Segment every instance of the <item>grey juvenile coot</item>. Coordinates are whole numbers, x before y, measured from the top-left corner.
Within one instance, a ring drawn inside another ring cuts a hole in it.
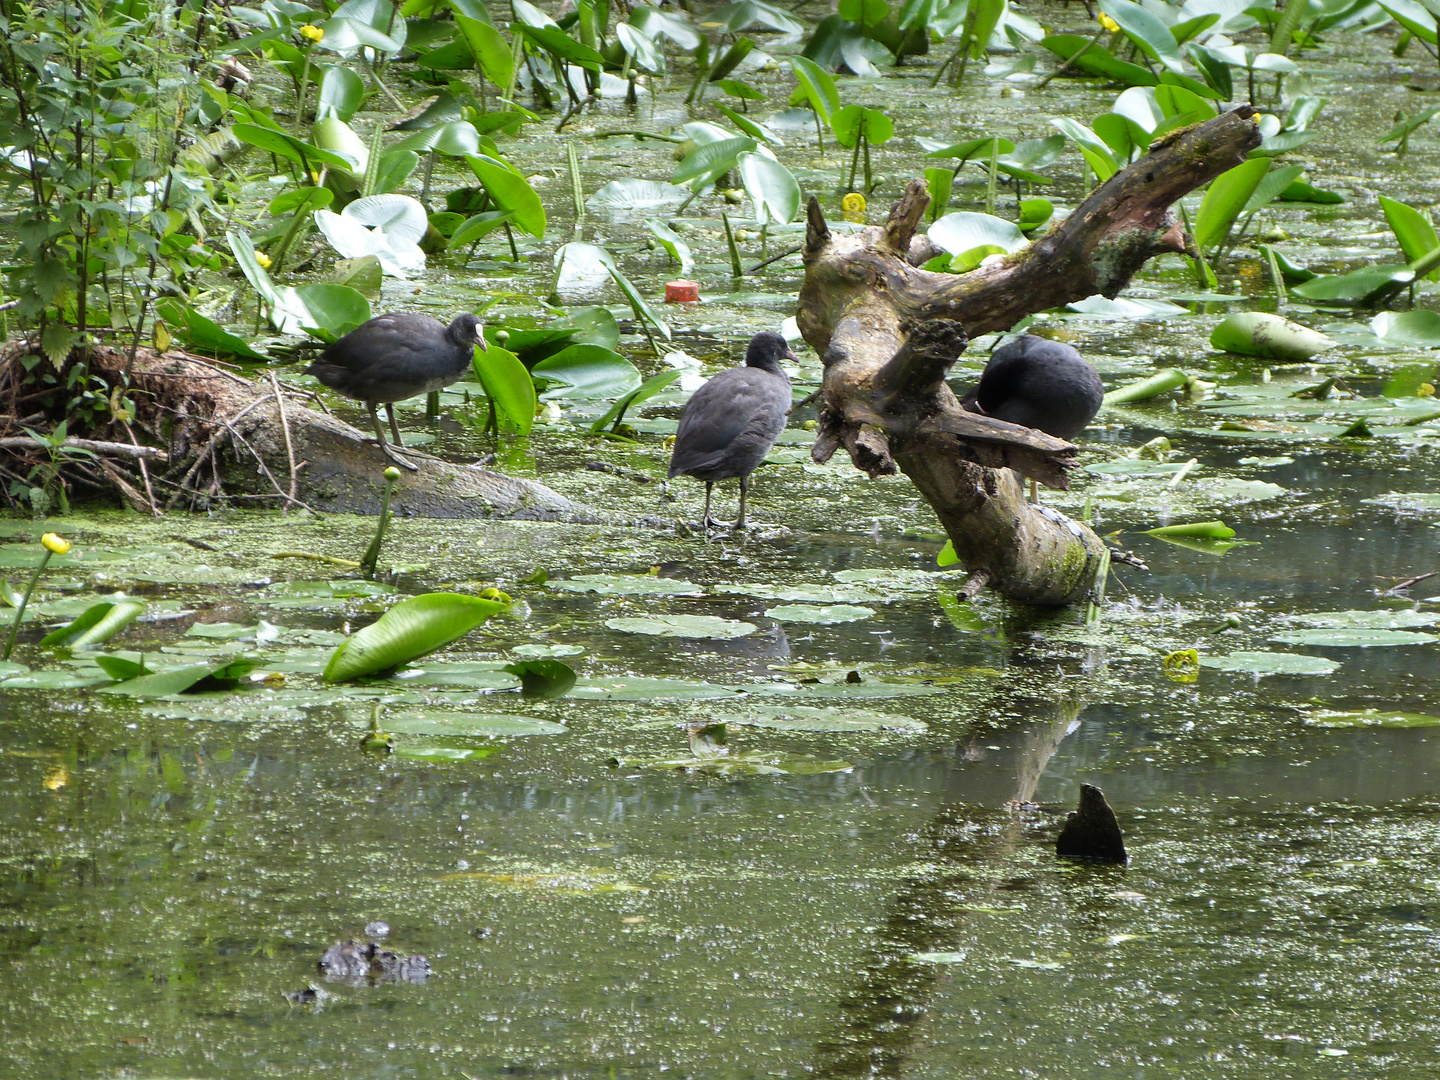
[[[319,358],[306,369],[323,384],[347,396],[366,403],[381,449],[394,461],[412,470],[417,467],[401,458],[387,445],[375,406],[384,403],[396,446],[403,449],[392,403],[444,388],[459,379],[471,365],[475,345],[486,348],[481,320],[470,312],[457,316],[448,327],[429,316],[416,313],[396,313],[374,317],[326,347]]]
[[[1066,344],[1027,334],[1015,339],[993,352],[977,386],[962,399],[962,406],[968,410],[1032,428],[1068,441],[1076,437],[1098,413],[1105,392],[1097,372],[1074,348]]]
[[[706,500],[702,526],[708,529],[713,523],[709,513],[713,483],[721,479],[740,478],[739,515],[733,527],[744,528],[749,474],[757,468],[785,426],[792,399],[789,380],[778,364],[782,357],[799,362],[780,334],[762,331],[749,342],[745,365],[716,375],[691,396],[680,418],[668,476],[689,475],[706,482]]]

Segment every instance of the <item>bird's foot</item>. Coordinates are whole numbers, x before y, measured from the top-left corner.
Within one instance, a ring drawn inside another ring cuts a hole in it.
[[[402,447],[397,447],[386,441],[380,441],[379,445],[386,457],[396,464],[410,471],[419,471],[419,466],[401,455],[410,452]]]

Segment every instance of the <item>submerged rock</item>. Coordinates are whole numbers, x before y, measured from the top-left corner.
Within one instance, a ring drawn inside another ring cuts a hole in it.
[[[1099,788],[1088,784],[1081,784],[1078,810],[1070,813],[1057,841],[1057,856],[1065,858],[1073,858],[1124,864],[1128,858],[1116,816]]]

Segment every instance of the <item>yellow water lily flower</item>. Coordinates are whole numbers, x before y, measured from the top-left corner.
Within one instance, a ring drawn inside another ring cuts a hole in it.
[[[845,213],[861,213],[865,211],[866,207],[866,201],[865,196],[857,192],[852,192],[845,195],[842,200],[841,207]]]
[[[1120,31],[1119,24],[1107,14],[1101,13],[1098,17],[1098,21],[1103,28],[1112,33]]]
[[[51,553],[61,555],[67,554],[71,549],[71,542],[54,532],[44,534],[41,541],[43,546]]]
[[[313,42],[319,43],[324,37],[324,29],[311,24],[307,24],[300,27],[299,32],[301,36]]]
[[[255,251],[255,259],[262,269],[269,269],[272,264],[272,260],[265,252]]]
[[[1422,397],[1428,397],[1435,396],[1436,392],[1435,386],[1428,382],[1423,382],[1416,391],[1416,395]]]

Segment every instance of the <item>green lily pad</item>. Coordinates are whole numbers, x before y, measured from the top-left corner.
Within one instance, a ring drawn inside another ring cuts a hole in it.
[[[681,615],[662,615],[664,616],[624,617],[606,620],[605,624],[608,628],[627,633],[684,638],[725,640],[747,636],[757,631],[757,627],[751,623],[711,616]]]
[[[791,755],[758,751],[746,751],[716,756],[688,756],[676,757],[654,756],[612,759],[610,763],[615,768],[647,768],[660,770],[693,772],[725,777],[740,775],[805,775],[850,771],[854,766],[844,761],[819,759],[808,755]]]
[[[293,706],[269,700],[265,691],[248,692],[214,697],[198,697],[195,701],[169,702],[145,706],[143,712],[161,718],[193,721],[244,723],[279,722],[294,722],[304,719],[305,713]]]
[[[1200,659],[1201,666],[1217,670],[1252,673],[1258,675],[1284,674],[1297,675],[1329,675],[1341,666],[1337,661],[1301,654],[1262,652],[1235,652],[1224,656],[1207,656]]]
[[[1293,464],[1295,459],[1289,456],[1278,456],[1262,457],[1252,456],[1239,459],[1239,464],[1255,467],[1275,467]]]
[[[907,959],[913,962],[922,963],[945,964],[957,964],[965,962],[970,954],[966,952],[956,952],[933,951],[908,954]]]
[[[789,604],[766,609],[765,616],[783,622],[787,622],[826,625],[859,621],[869,618],[876,613],[873,608],[843,604],[828,605]]]
[[[1347,711],[1333,710],[1321,710],[1307,714],[1303,720],[1307,725],[1328,728],[1416,728],[1440,726],[1440,716],[1415,713],[1382,711],[1373,709]]]
[[[723,594],[744,595],[767,600],[798,601],[825,604],[868,602],[887,599],[884,595],[872,590],[856,586],[838,586],[806,583],[787,585],[775,585],[752,583],[717,585],[712,588],[714,592]]]
[[[837,581],[849,584],[873,585],[877,591],[889,597],[898,592],[931,592],[938,586],[954,581],[956,588],[963,582],[965,575],[961,574],[946,575],[921,570],[890,568],[876,568],[838,571],[833,575]]]
[[[522,681],[515,675],[505,671],[503,663],[456,663],[452,664],[436,663],[413,668],[403,669],[384,681],[390,684],[413,688],[457,688],[487,691],[516,689]]]
[[[1389,492],[1372,498],[1360,500],[1364,503],[1386,506],[1399,510],[1417,512],[1440,511],[1440,493],[1416,492],[1409,493]]]
[[[0,661],[0,679],[12,677],[29,671],[29,667],[25,664],[8,661]]]
[[[482,760],[499,752],[501,746],[458,746],[439,744],[419,744],[399,743],[392,748],[392,755],[397,758],[427,762],[437,764],[446,764]]]
[[[719,685],[701,681],[653,678],[634,676],[602,676],[578,680],[567,697],[594,700],[633,701],[735,698],[739,695],[733,690]]]
[[[572,592],[593,592],[601,595],[620,596],[649,595],[699,595],[703,593],[701,587],[688,581],[644,575],[588,574],[547,582],[547,587]]]
[[[927,696],[944,692],[941,687],[912,683],[889,682],[878,680],[867,680],[859,683],[759,683],[738,685],[734,688],[753,696],[773,696],[782,694],[795,699],[843,699],[858,700],[862,699]]]
[[[404,734],[497,738],[518,736],[564,734],[569,731],[566,725],[521,715],[433,710],[408,710],[403,712],[388,712],[382,717],[381,726],[383,730]]]
[[[743,713],[723,713],[714,715],[714,720],[734,725],[794,731],[835,733],[848,732],[892,732],[906,734],[923,734],[929,729],[924,722],[905,716],[845,709],[804,706],[773,706],[753,705]]]
[[[262,621],[255,626],[228,622],[212,623],[195,623],[188,630],[185,636],[221,640],[255,640],[263,642],[277,640],[287,629]]]
[[[585,654],[586,649],[582,646],[571,644],[532,644],[518,645],[511,650],[515,655],[529,659],[552,659]]]
[[[1316,629],[1314,630],[1288,631],[1272,635],[1269,640],[1279,643],[1339,648],[1382,647],[1427,644],[1440,640],[1436,635],[1409,631],[1394,630],[1336,629]]]
[[[42,689],[46,690],[77,689],[100,686],[111,682],[110,678],[102,672],[88,675],[77,672],[51,669],[12,675],[0,681],[0,689]]]
[[[1440,621],[1440,613],[1415,611],[1408,609],[1380,609],[1309,613],[1290,617],[1291,621],[1310,627],[1345,629],[1378,629],[1395,630],[1431,626]]]

